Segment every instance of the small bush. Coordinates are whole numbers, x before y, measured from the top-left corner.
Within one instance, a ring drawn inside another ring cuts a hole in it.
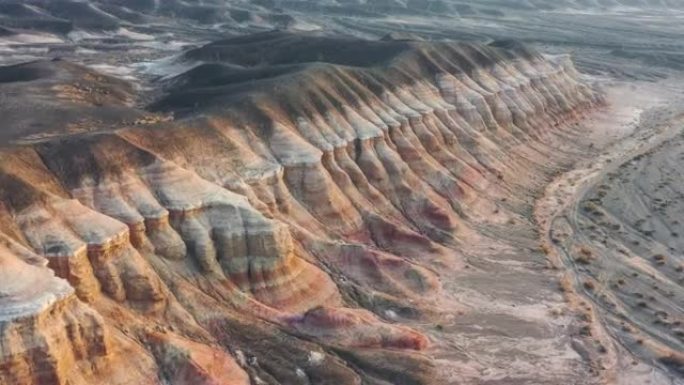
[[[586,265],[590,264],[592,260],[593,252],[589,249],[588,248],[583,246],[579,250],[579,256],[574,260],[578,263]]]
[[[591,263],[591,259],[583,255],[579,255],[575,260],[577,263],[585,265],[589,265]]]
[[[583,285],[585,289],[592,291],[595,289],[595,285],[593,281],[588,280],[584,282]]]
[[[546,255],[549,255],[551,251],[551,250],[549,246],[545,244],[541,244],[540,247],[541,251]]]

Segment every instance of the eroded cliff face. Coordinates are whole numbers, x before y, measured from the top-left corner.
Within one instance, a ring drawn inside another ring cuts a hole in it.
[[[56,119],[47,139],[33,131],[30,138],[13,135],[14,145],[0,152],[0,228],[3,244],[0,254],[0,383],[24,384],[149,383],[192,384],[426,384],[439,382],[430,338],[409,323],[431,323],[456,305],[445,298],[443,282],[467,266],[466,252],[491,237],[482,226],[510,226],[529,209],[529,196],[519,192],[539,186],[556,167],[547,161],[552,155],[563,159],[549,143],[569,136],[577,119],[601,104],[601,97],[580,80],[567,57],[546,58],[512,42],[483,46],[451,43],[365,42],[273,33],[212,43],[178,58],[193,69],[159,84],[164,94],[145,112],[124,97],[132,89],[111,80],[93,92],[82,85],[91,80],[61,61],[29,64],[39,78],[0,84],[0,88],[42,87],[83,90],[77,95],[60,92],[54,97],[70,110],[82,112],[77,126]],[[118,121],[108,113],[114,106],[129,111]]]

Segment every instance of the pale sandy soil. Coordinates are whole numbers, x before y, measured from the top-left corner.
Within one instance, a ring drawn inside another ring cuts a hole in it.
[[[492,235],[491,239],[469,245],[463,250],[467,267],[456,272],[447,280],[443,280],[444,290],[440,303],[444,318],[438,323],[411,325],[430,335],[434,343],[429,354],[435,357],[445,384],[574,384],[680,384],[661,370],[642,363],[634,364],[635,358],[601,324],[601,314],[593,309],[587,311],[588,301],[564,282],[573,277],[572,269],[562,263],[550,240],[550,225],[571,206],[581,194],[612,166],[674,135],[668,119],[675,109],[671,105],[684,88],[684,83],[670,81],[657,83],[612,83],[605,86],[608,106],[588,117],[580,130],[584,134],[571,137],[577,144],[554,143],[561,149],[567,149],[578,162],[557,176],[546,188],[536,202],[533,216],[539,226],[527,225],[524,218],[517,223],[504,226],[483,226],[484,232]],[[590,336],[585,336],[581,330],[588,324],[592,331]]]
[[[683,83],[679,80],[669,80],[665,82],[633,84],[615,84],[608,89],[609,108],[592,119],[592,129],[589,138],[603,151],[600,155],[581,161],[571,170],[560,175],[547,187],[543,196],[536,202],[534,215],[538,224],[543,246],[549,253],[550,260],[558,270],[559,278],[571,284],[566,285],[566,297],[570,307],[585,313],[590,320],[591,334],[588,338],[600,341],[608,348],[602,363],[606,369],[601,375],[604,382],[618,384],[681,384],[683,380],[649,364],[649,357],[639,359],[616,335],[612,327],[605,324],[606,316],[601,307],[587,299],[586,292],[594,290],[594,285],[586,286],[587,280],[579,277],[575,272],[583,270],[574,259],[578,250],[566,246],[562,238],[573,231],[568,223],[574,220],[579,210],[579,202],[589,189],[601,182],[606,175],[622,164],[679,135],[683,121],[681,96]]]

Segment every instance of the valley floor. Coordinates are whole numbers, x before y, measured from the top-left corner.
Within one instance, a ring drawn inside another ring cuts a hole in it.
[[[647,326],[624,322],[641,313],[641,306],[619,301],[620,294],[610,291],[625,283],[620,276],[625,276],[631,262],[624,259],[606,262],[618,248],[619,236],[608,242],[606,232],[621,232],[623,224],[601,219],[606,217],[606,213],[588,212],[587,198],[595,188],[606,190],[606,179],[613,180],[615,174],[626,164],[681,136],[684,125],[684,109],[682,101],[682,84],[680,80],[663,82],[619,85],[610,89],[609,96],[612,106],[609,113],[594,120],[590,137],[601,154],[578,162],[571,170],[560,175],[547,187],[543,196],[535,205],[535,216],[542,239],[542,248],[548,252],[554,269],[558,269],[562,287],[569,304],[586,324],[580,333],[588,340],[602,344],[600,362],[603,380],[608,383],[625,384],[681,384],[680,358],[676,350],[668,350],[655,341],[649,341]],[[623,199],[631,187],[623,185],[601,193],[601,197],[609,201]],[[596,222],[597,226],[577,223],[586,214],[602,218]],[[633,209],[628,204],[614,211],[619,218],[622,209],[627,212]],[[603,238],[585,234],[587,229],[603,234]],[[646,260],[651,258],[651,251],[644,249],[641,254]],[[671,208],[671,214],[678,215],[682,213]],[[625,330],[634,334],[626,338]],[[673,317],[681,318],[681,310]],[[628,259],[641,257],[632,254]],[[658,288],[654,286],[652,291],[657,292]]]
[[[435,343],[433,349],[440,365],[444,383],[475,384],[678,384],[683,383],[651,354],[636,350],[614,331],[605,309],[595,302],[575,265],[568,261],[573,252],[553,238],[560,224],[578,210],[577,205],[589,189],[620,164],[679,134],[682,126],[681,94],[684,82],[671,81],[654,83],[614,83],[606,86],[608,105],[600,111],[593,113],[578,126],[568,127],[550,140],[549,149],[557,154],[555,169],[539,189],[527,192],[531,195],[522,198],[521,218],[500,224],[482,224],[479,229],[488,239],[465,249],[466,266],[445,283],[443,309],[447,309],[443,324],[411,325],[432,336]]]

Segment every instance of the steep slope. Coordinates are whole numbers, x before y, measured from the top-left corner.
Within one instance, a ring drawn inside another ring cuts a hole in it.
[[[0,280],[1,301],[30,304],[3,316],[4,330],[21,327],[27,337],[43,340],[26,351],[11,333],[4,336],[12,350],[0,356],[2,374],[20,384],[85,384],[93,378],[112,384],[118,376],[133,383],[402,384],[437,384],[453,380],[454,370],[440,356],[455,349],[429,336],[425,325],[437,325],[474,314],[478,305],[459,300],[453,277],[468,269],[487,271],[471,258],[477,245],[503,245],[491,229],[518,226],[523,233],[532,193],[572,157],[574,149],[557,145],[579,136],[577,121],[602,104],[602,96],[581,81],[567,57],[548,58],[511,41],[487,45],[393,41],[373,42],[283,33],[267,33],[219,41],[187,52],[176,60],[192,69],[157,85],[162,96],[146,110],[135,108],[133,88],[120,81],[86,71],[64,62],[41,62],[0,69],[28,75],[21,80],[0,83],[1,96],[17,95],[47,115],[25,113],[14,121],[61,118],[41,129],[30,123],[8,131],[13,144],[0,152],[1,232],[13,248],[1,255],[8,269],[42,284],[18,287],[9,280]],[[533,324],[519,336],[549,345],[539,358],[516,353],[515,359],[547,367],[538,376],[571,382],[598,368],[594,352],[580,358],[558,326]],[[74,368],[97,360],[118,360],[116,352],[127,349],[127,362],[139,362],[128,378],[96,368],[86,376]],[[96,96],[79,92],[67,101],[31,98],[35,90],[61,90],[92,81]],[[38,336],[22,325],[54,317],[68,321],[43,323]],[[526,295],[558,300],[558,294],[542,293],[531,287]],[[86,116],[88,129],[67,130]],[[74,350],[74,357],[54,353]],[[77,328],[75,338],[63,335]]]

